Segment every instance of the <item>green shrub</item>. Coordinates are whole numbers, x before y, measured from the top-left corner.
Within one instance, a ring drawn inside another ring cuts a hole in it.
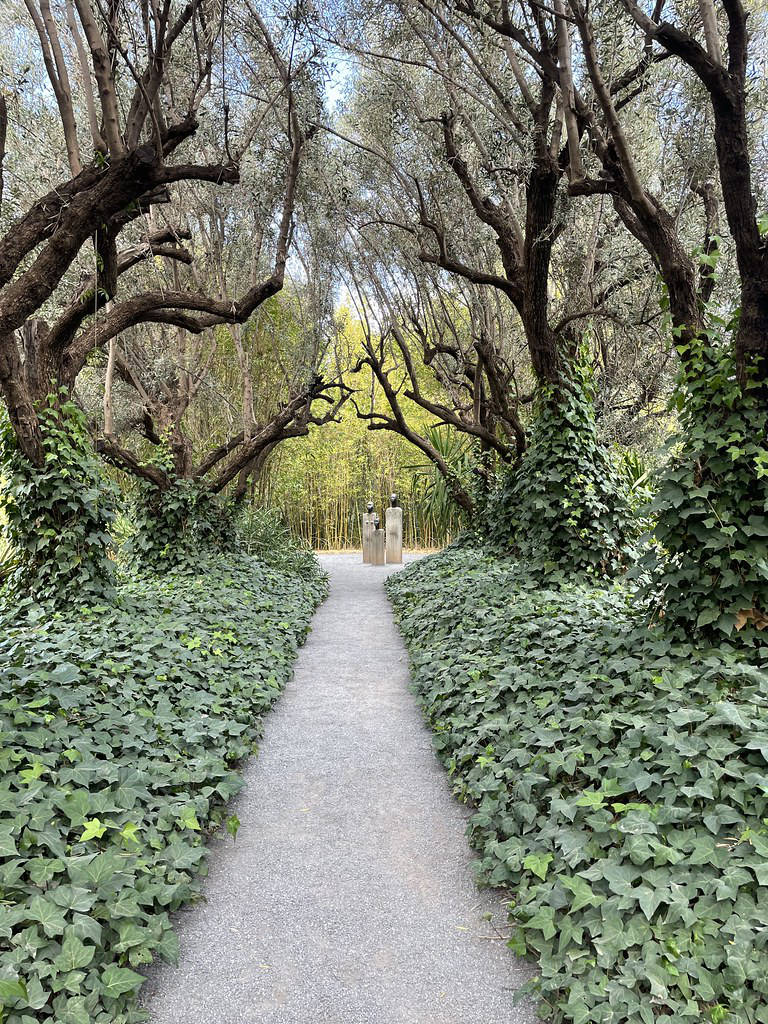
[[[256,748],[261,716],[279,694],[326,585],[321,573],[300,577],[276,571],[249,557],[204,557],[196,573],[187,566],[154,579],[137,578],[120,589],[117,605],[94,604],[57,614],[27,605],[14,615],[6,611],[0,629],[0,657],[5,671],[0,706],[0,995],[2,1024],[117,1024],[147,1019],[133,998],[143,979],[136,970],[156,956],[175,961],[178,945],[168,914],[196,896],[207,853],[202,839],[224,819],[226,803],[241,785],[237,765]]]
[[[655,481],[654,466],[645,460],[641,454],[630,448],[617,450],[617,472],[625,487],[628,501],[633,515],[640,517],[648,516],[649,507],[655,495],[654,485]],[[653,526],[649,521],[648,528]]]
[[[13,572],[19,567],[21,560],[19,554],[8,537],[0,535],[0,586],[8,580]]]
[[[455,537],[467,524],[467,513],[457,504],[448,481],[431,460],[425,460],[404,467],[412,474],[410,492],[407,502],[411,507],[418,509],[420,519],[436,537]],[[479,479],[475,472],[476,458],[472,445],[466,436],[445,425],[437,425],[424,428],[424,436],[442,458],[452,477],[452,482],[469,494],[478,489]]]
[[[768,1023],[768,668],[725,643],[718,648],[671,642],[659,631],[646,628],[646,611],[625,588],[599,589],[583,583],[541,588],[522,567],[473,552],[455,550],[423,560],[389,578],[387,585],[411,657],[414,679],[440,755],[452,775],[457,796],[475,806],[469,833],[479,855],[479,879],[510,893],[511,948],[539,960],[537,987],[545,1019],[576,1024],[653,1024],[708,1021],[742,1024]]]
[[[202,555],[231,552],[238,548],[232,505],[195,481],[177,478],[171,480],[170,486],[163,489],[143,481],[138,486],[131,517],[133,529],[125,541],[124,552],[128,562],[142,568],[160,572],[187,564],[194,566]]]
[[[317,571],[317,560],[309,544],[293,537],[280,512],[276,510],[247,504],[240,511],[236,520],[236,528],[239,542],[245,551],[257,556],[260,560],[274,568],[302,576],[313,576]]]

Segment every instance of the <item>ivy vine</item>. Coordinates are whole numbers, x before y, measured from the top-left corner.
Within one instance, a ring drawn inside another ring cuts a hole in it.
[[[633,531],[633,520],[625,492],[608,453],[598,436],[594,412],[594,392],[591,374],[584,362],[575,362],[569,369],[567,379],[557,388],[541,388],[530,442],[520,464],[504,475],[495,494],[488,501],[483,531],[491,550],[510,551],[536,571],[612,575],[624,567],[626,548]]]
[[[764,389],[754,372],[739,381],[730,345],[714,331],[680,348],[683,364],[673,402],[681,428],[669,441],[670,458],[658,479],[658,491],[650,512],[655,516],[654,541],[639,566],[646,575],[646,594],[653,600],[654,616],[670,629],[696,630],[715,637],[741,630],[744,640],[756,640],[768,624],[768,411]]]
[[[237,534],[234,511],[230,503],[220,499],[207,488],[194,481],[171,476],[169,485],[163,489],[145,481],[139,485],[132,516],[134,530],[126,545],[126,556],[128,560],[145,568],[160,571],[186,564],[194,565],[203,553],[233,551],[237,546]]]
[[[113,591],[113,561],[110,557],[110,532],[117,504],[117,489],[106,479],[101,462],[93,451],[85,414],[66,399],[51,394],[38,412],[43,454],[42,466],[33,464],[20,449],[10,423],[5,422],[0,433],[0,459],[5,479],[0,496],[8,536],[17,555],[15,567],[9,572],[6,585],[10,594],[18,599],[30,597],[38,601],[81,603],[111,595]]]

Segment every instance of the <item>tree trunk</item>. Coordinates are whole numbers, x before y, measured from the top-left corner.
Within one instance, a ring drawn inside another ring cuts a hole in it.
[[[4,344],[0,343],[0,384],[11,424],[16,435],[20,449],[29,460],[36,466],[42,465],[43,457],[42,445],[39,425],[33,401],[26,387],[23,367],[15,341],[12,336]]]
[[[712,95],[715,121],[715,142],[725,209],[730,232],[734,240],[741,283],[741,315],[734,345],[734,350],[739,374],[743,379],[746,369],[757,359],[768,360],[768,250],[760,236],[756,215],[756,200],[753,192],[746,120],[744,91],[732,87],[721,94]],[[768,363],[760,371],[763,378],[768,377]]]
[[[555,162],[539,160],[531,171],[526,188],[527,201],[524,255],[525,276],[522,317],[534,372],[541,384],[556,385],[560,382],[562,363],[557,337],[549,326],[548,315],[549,298],[548,294],[551,253],[555,234],[555,214],[560,171]]]

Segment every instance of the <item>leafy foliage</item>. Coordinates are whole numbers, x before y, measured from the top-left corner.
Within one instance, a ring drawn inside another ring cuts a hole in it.
[[[241,509],[236,521],[239,542],[247,553],[258,556],[259,560],[275,569],[291,573],[306,578],[314,578],[318,572],[318,563],[311,548],[304,540],[294,538],[279,511],[251,505]]]
[[[653,467],[647,463],[639,453],[632,449],[618,450],[617,469],[618,473],[625,486],[630,510],[634,516],[645,519],[647,524],[647,531],[651,530],[654,524],[650,516],[650,505],[655,495]]]
[[[204,834],[226,819],[225,804],[241,785],[236,765],[256,748],[260,716],[278,696],[326,583],[321,573],[300,577],[276,571],[247,556],[202,558],[197,571],[174,570],[159,579],[136,579],[120,589],[116,606],[94,605],[54,615],[29,605],[4,617],[0,653],[5,672],[0,711],[0,1002],[3,1024],[133,1022],[146,1017],[133,1004],[143,977],[137,970],[157,955],[175,961],[178,945],[167,915],[197,895],[196,876],[205,869]]]
[[[482,882],[511,891],[512,949],[537,957],[541,975],[536,983],[545,1018],[575,1024],[656,1024],[689,1020],[743,1024],[768,1023],[768,670],[728,645],[707,648],[676,642],[646,627],[642,609],[624,589],[594,589],[584,583],[540,589],[522,566],[475,552],[455,550],[422,560],[389,578],[387,586],[410,651],[414,677],[440,756],[453,776],[455,793],[476,808],[469,828]]]
[[[598,438],[594,416],[592,387],[588,369],[577,365],[571,368],[571,380],[557,389],[543,388],[531,439],[520,465],[506,472],[495,496],[490,498],[485,518],[485,532],[493,549],[510,550],[538,570],[613,574],[622,567],[632,522],[626,497],[606,449]]]
[[[679,626],[721,636],[746,627],[745,636],[768,625],[768,420],[764,387],[749,378],[743,388],[737,379],[732,354],[726,349],[703,338],[682,349],[684,364],[674,404],[680,418],[680,433],[672,438],[670,446],[678,449],[661,474],[658,494],[651,510],[656,514],[655,536],[660,546],[649,550],[640,568],[649,573],[657,611],[671,628]]]
[[[39,411],[44,457],[43,466],[37,467],[20,451],[10,424],[6,421],[0,435],[0,456],[7,482],[0,496],[9,540],[15,553],[15,563],[8,567],[7,586],[16,596],[29,595],[38,600],[84,601],[110,594],[113,583],[113,564],[109,556],[109,529],[115,512],[116,492],[103,475],[101,462],[93,452],[84,414],[73,403],[58,404],[56,396],[51,395],[45,408]]]
[[[432,461],[424,460],[405,467],[413,473],[408,501],[418,512],[423,523],[437,537],[448,537],[457,535],[466,524],[466,515],[456,503],[446,479]],[[468,438],[445,425],[426,426],[422,433],[444,460],[454,478],[467,490],[471,490],[474,485],[473,473],[474,463],[473,453]]]
[[[7,536],[0,536],[0,584],[4,583],[15,569],[19,566],[21,560],[11,541]]]
[[[139,486],[132,518],[136,527],[124,546],[127,559],[145,568],[157,571],[197,562],[201,552],[231,552],[236,546],[233,510],[225,501],[220,499],[206,487],[192,480],[174,478],[171,487],[161,489],[153,484],[144,482]]]

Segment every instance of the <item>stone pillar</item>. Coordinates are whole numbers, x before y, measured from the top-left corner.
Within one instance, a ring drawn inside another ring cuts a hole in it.
[[[371,558],[371,564],[380,566],[385,564],[385,530],[381,529],[374,529],[371,534],[371,542],[370,546]]]
[[[386,530],[386,564],[402,564],[403,530],[403,511],[401,507],[388,507],[385,514]]]
[[[371,539],[374,528],[374,516],[373,512],[367,512],[362,514],[362,559],[364,564],[371,564]]]

